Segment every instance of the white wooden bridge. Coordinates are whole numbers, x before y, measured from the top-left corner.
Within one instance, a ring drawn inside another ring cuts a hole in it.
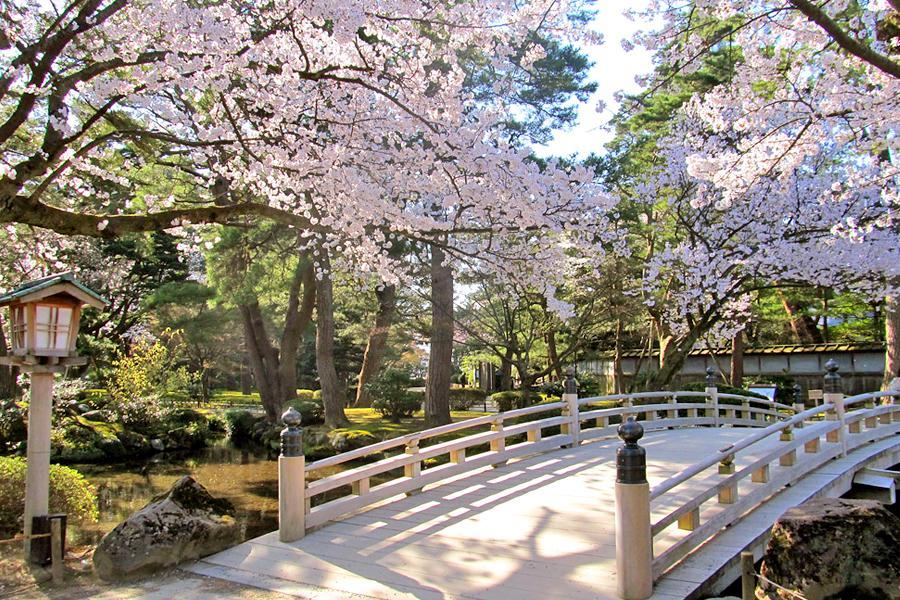
[[[787,509],[818,495],[838,496],[847,491],[861,468],[884,468],[900,462],[900,406],[896,393],[879,392],[848,398],[837,392],[825,393],[825,404],[811,409],[719,393],[714,386],[703,392],[660,392],[578,399],[572,392],[557,402],[472,419],[398,438],[305,465],[302,457],[281,456],[281,529],[209,557],[189,567],[189,571],[307,598],[514,598],[644,598],[651,592],[623,580],[625,571],[646,572],[655,599],[681,599],[716,590],[737,576],[737,555],[747,548],[760,557],[772,523]],[[647,431],[640,443],[647,455],[647,484],[633,485],[648,501],[617,507],[616,490],[630,485],[616,482],[617,421],[634,416]],[[394,450],[398,454],[306,483],[316,471]],[[609,399],[622,404],[614,409],[591,407]],[[653,547],[642,565],[641,538]],[[322,494],[329,500],[321,503],[309,501]],[[617,511],[619,515],[619,548],[616,541]]]

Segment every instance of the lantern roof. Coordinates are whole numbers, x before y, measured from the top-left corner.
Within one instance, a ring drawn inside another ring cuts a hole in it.
[[[35,301],[58,294],[67,294],[84,303],[97,308],[102,308],[109,303],[104,297],[77,280],[71,272],[65,272],[30,281],[7,293],[0,296],[0,307],[15,303],[30,302]]]

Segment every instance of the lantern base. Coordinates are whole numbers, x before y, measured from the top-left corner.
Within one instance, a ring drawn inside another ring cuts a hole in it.
[[[0,365],[2,365],[19,368],[22,372],[38,373],[59,373],[64,372],[68,367],[85,365],[88,361],[88,357],[70,356],[64,357],[44,356],[27,355],[23,356],[0,356]]]

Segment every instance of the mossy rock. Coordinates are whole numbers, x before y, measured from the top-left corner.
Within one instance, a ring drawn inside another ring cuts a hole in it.
[[[329,443],[336,452],[340,453],[360,448],[378,442],[378,438],[371,433],[365,430],[343,429],[334,429],[328,435]]]
[[[122,427],[117,428],[112,424],[90,421],[80,416],[64,418],[53,430],[51,440],[51,449],[55,459],[64,462],[93,461],[112,459],[121,459],[128,454],[125,445],[118,439],[118,434],[123,432]]]
[[[304,454],[307,461],[310,462],[330,457],[335,455],[335,450],[329,445],[320,445],[304,446]]]

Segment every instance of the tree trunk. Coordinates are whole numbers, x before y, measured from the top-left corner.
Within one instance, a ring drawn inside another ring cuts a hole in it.
[[[512,363],[513,353],[511,349],[507,348],[504,356],[501,356],[501,365],[499,377],[498,388],[501,391],[509,391],[513,389],[512,380],[512,373],[513,365]]]
[[[258,302],[254,302],[239,305],[239,311],[241,315],[247,344],[247,353],[250,361],[250,365],[267,419],[271,422],[276,422],[280,416],[283,406],[283,400],[278,375],[278,359],[277,352],[269,340]]]
[[[613,364],[613,371],[614,383],[613,387],[614,393],[618,394],[623,393],[625,388],[623,378],[624,377],[622,365],[622,338],[623,326],[621,318],[618,318],[616,322],[614,355]]]
[[[896,295],[886,296],[884,307],[885,335],[885,345],[886,349],[885,356],[884,385],[885,389],[894,377],[900,377],[900,296]]]
[[[285,402],[290,402],[296,399],[297,377],[297,358],[303,332],[311,320],[316,301],[316,284],[314,267],[311,262],[304,266],[298,265],[291,284],[285,322],[280,344],[279,373],[280,385],[285,398]],[[301,286],[303,290],[302,299],[300,294]]]
[[[296,361],[302,332],[311,320],[316,291],[314,268],[300,261],[295,271],[290,290],[284,328],[281,338],[280,350],[271,343],[258,301],[242,304],[239,308],[244,326],[248,358],[268,421],[275,422],[280,418],[284,406],[296,398]],[[301,286],[303,290],[302,302],[300,296]]]
[[[800,310],[796,305],[781,289],[777,289],[777,293],[781,301],[783,307],[789,319],[790,327],[796,338],[798,343],[802,344],[807,343],[823,343],[823,338],[821,333],[813,320],[807,315],[800,314]]]
[[[396,287],[392,285],[386,285],[381,289],[375,291],[379,304],[374,326],[369,335],[358,379],[358,385],[354,407],[371,407],[373,398],[365,386],[377,377],[380,371],[385,354],[389,332],[396,312]]]
[[[16,387],[17,370],[13,367],[5,366],[0,366],[0,399],[9,399],[15,397]],[[0,319],[0,356],[6,356],[9,350],[8,348],[4,330],[4,323]]]
[[[425,416],[427,426],[432,427],[451,422],[449,400],[452,370],[452,356],[454,329],[453,283],[453,273],[449,264],[442,264],[445,256],[440,248],[432,245],[431,254],[432,319],[428,372],[426,384]]]
[[[558,381],[563,381],[565,378],[563,371],[562,365],[557,352],[555,335],[555,331],[550,331],[546,336],[546,341],[548,348],[548,358],[550,362],[550,366]]]
[[[245,351],[242,357],[240,379],[241,395],[249,395],[252,390],[252,378],[250,372],[250,360],[247,352]]]
[[[334,342],[335,332],[333,298],[333,288],[330,270],[330,265],[325,254],[322,263],[322,271],[321,278],[317,283],[316,312],[316,363],[321,389],[325,415],[325,425],[330,428],[344,427],[350,424],[344,412],[344,400],[340,395],[340,389],[334,359]]]
[[[731,386],[738,388],[743,388],[744,366],[744,344],[743,329],[736,333],[732,339],[732,348],[730,366],[730,380]]]
[[[675,338],[671,336],[666,336],[660,339],[660,365],[659,370],[651,375],[647,382],[646,389],[652,391],[660,390],[671,382],[683,366],[688,354],[702,333],[696,328],[683,337]]]

